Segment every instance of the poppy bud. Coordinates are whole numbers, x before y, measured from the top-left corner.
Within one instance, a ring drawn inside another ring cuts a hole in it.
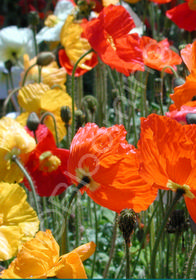
[[[173,88],[177,87],[178,86],[182,85],[186,82],[185,81],[183,78],[179,77],[178,78],[174,78],[173,81]]]
[[[85,109],[86,107],[92,114],[96,111],[98,103],[97,100],[94,96],[90,95],[87,95],[83,98],[82,103]]]
[[[186,120],[187,124],[196,124],[196,113],[187,113],[186,116]]]
[[[76,130],[80,129],[78,128],[82,126],[85,120],[85,116],[83,112],[80,110],[76,110],[75,112],[75,116]]]
[[[66,124],[68,124],[71,118],[71,112],[69,107],[68,106],[65,106],[61,107],[61,117],[62,121]]]
[[[8,60],[4,62],[5,68],[10,72],[13,65],[13,64],[11,60]]]
[[[53,62],[55,59],[55,57],[53,53],[49,52],[42,52],[38,54],[37,59],[37,65],[42,66],[46,66]]]
[[[129,246],[131,245],[131,243],[130,239],[133,232],[135,228],[136,224],[136,213],[131,209],[125,209],[120,212],[119,220],[118,218],[119,229],[120,229],[122,233],[126,244]]]
[[[30,130],[35,132],[37,129],[40,123],[40,122],[39,118],[35,112],[34,112],[30,113],[30,114],[27,120],[27,126],[29,129]]]
[[[39,16],[37,12],[36,11],[32,11],[30,12],[29,12],[28,16],[28,20],[29,24],[33,26],[37,26],[39,23]]]

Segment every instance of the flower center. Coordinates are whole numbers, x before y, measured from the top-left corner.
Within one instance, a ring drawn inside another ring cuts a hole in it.
[[[195,198],[195,196],[191,191],[189,186],[185,184],[184,185],[180,185],[170,180],[168,180],[167,187],[173,191],[175,192],[180,189],[180,190],[184,191],[184,195],[191,199]]]
[[[39,158],[40,163],[39,166],[39,170],[40,170],[44,172],[51,172],[57,170],[60,165],[61,165],[61,161],[57,156],[53,155],[50,151],[45,151],[47,152],[42,153]]]
[[[189,0],[188,3],[189,8],[192,10],[196,11],[196,0]]]
[[[100,184],[95,181],[94,180],[91,175],[89,171],[89,168],[87,167],[83,167],[85,168],[80,168],[76,169],[76,173],[77,181],[80,182],[81,182],[81,181],[84,177],[88,177],[90,182],[91,183],[86,184],[85,186],[91,190],[89,191],[93,191],[92,192],[99,188]]]
[[[107,34],[107,40],[110,44],[111,46],[114,50],[115,51],[116,51],[116,47],[113,39],[111,35]]]
[[[44,23],[45,25],[46,26],[50,28],[54,27],[59,21],[60,20],[56,17],[58,16],[53,15],[49,15],[46,19]]]

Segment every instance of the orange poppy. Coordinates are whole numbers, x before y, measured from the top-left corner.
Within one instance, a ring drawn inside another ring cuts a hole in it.
[[[70,149],[70,155],[68,163],[68,168],[69,174],[74,184],[78,185],[83,179],[87,177],[89,181],[81,190],[83,194],[85,190],[89,196],[97,203],[102,206],[117,212],[119,212],[125,208],[130,208],[137,212],[147,209],[149,205],[153,202],[157,194],[157,190],[154,189],[141,178],[138,171],[139,167],[136,156],[135,147],[127,143],[126,138],[126,131],[122,125],[117,125],[107,128],[104,127],[100,128],[94,123],[89,123],[78,130],[72,141]]]
[[[190,75],[186,77],[186,80],[184,84],[176,87],[174,89],[174,93],[170,95],[170,98],[174,101],[177,108],[178,109],[184,104],[192,99],[196,94],[196,54],[195,56],[196,50],[196,41],[192,44],[188,44],[185,48],[181,50],[181,55],[185,64],[190,72]]]
[[[129,34],[129,32],[136,26],[132,18],[128,12],[123,6],[119,5],[115,6],[112,4],[108,6],[103,8],[98,17],[93,19],[86,24],[84,33],[92,47],[97,53],[103,62],[108,65],[112,68],[128,76],[133,72],[138,70],[142,71],[144,70],[142,54],[142,51],[140,47],[140,38],[138,34]]]
[[[176,192],[179,189],[183,190],[184,194],[183,194],[187,208],[193,220],[196,222],[196,178],[195,174],[196,170],[196,155],[195,151],[196,145],[195,141],[196,133],[196,125],[182,125],[176,121],[165,116],[160,116],[155,114],[151,114],[146,118],[141,118],[141,132],[140,139],[138,143],[138,155],[140,162],[140,175],[150,184],[155,184],[162,189],[171,190]]]
[[[165,39],[159,42],[151,38],[146,36],[142,36],[141,41],[141,45],[143,52],[144,64],[149,67],[160,71],[166,66],[170,66],[176,69],[176,65],[181,64],[182,60],[178,54],[172,50],[170,49],[170,45],[167,39]],[[173,72],[168,68],[164,70],[166,71],[164,72],[171,73]]]
[[[196,7],[195,0],[186,0],[186,2],[178,5],[175,7],[171,9],[166,12],[166,16],[175,23],[178,27],[190,32],[196,30]]]

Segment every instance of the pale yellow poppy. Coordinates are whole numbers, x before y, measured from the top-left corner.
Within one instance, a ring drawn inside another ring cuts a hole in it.
[[[12,161],[12,156],[15,155],[19,158],[21,158],[24,163],[29,153],[35,148],[36,144],[34,138],[30,136],[22,126],[15,120],[11,118],[7,117],[3,117],[0,121],[0,160],[1,164],[0,173],[0,181],[3,181],[11,183],[22,181],[23,175],[16,163]]]
[[[35,238],[25,243],[15,259],[6,270],[2,271],[1,278],[5,279],[36,278],[40,278],[55,277],[65,279],[82,279],[87,278],[82,261],[83,260],[89,257],[94,253],[96,245],[92,242],[82,245],[82,250],[80,250],[80,246],[71,252],[65,255],[59,256],[59,246],[55,240],[50,230],[46,230],[46,232],[41,231],[36,234]],[[82,255],[79,253],[82,251]]]
[[[24,190],[21,186],[17,184],[12,184],[0,182],[0,187],[0,261],[7,260],[15,256],[20,248],[22,244],[28,240],[32,239],[39,228],[39,220],[36,213],[26,200],[27,198],[26,192]]]

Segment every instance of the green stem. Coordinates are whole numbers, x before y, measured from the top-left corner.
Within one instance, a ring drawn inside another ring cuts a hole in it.
[[[166,213],[161,225],[160,225],[159,229],[155,243],[152,253],[151,258],[151,278],[156,278],[156,256],[158,249],[159,244],[161,239],[161,237],[164,231],[165,225],[166,227],[167,221],[168,219],[175,207],[178,201],[182,196],[183,195],[183,191],[179,189],[178,189],[175,196],[173,201],[168,210]]]
[[[111,262],[114,254],[115,246],[116,239],[117,233],[118,217],[118,213],[116,213],[115,218],[113,230],[111,245],[110,250],[109,259],[104,270],[103,275],[104,280],[107,276],[107,275],[109,268]]]
[[[67,205],[65,214],[64,219],[64,229],[62,234],[61,247],[61,254],[63,254],[67,253],[67,246],[66,242],[67,238],[67,230],[68,214],[69,216],[71,206],[73,201],[79,190],[87,184],[89,183],[89,178],[85,176],[74,190],[71,195],[70,197]]]
[[[190,279],[190,277],[191,269],[195,259],[194,260],[196,253],[196,243],[195,243],[190,256],[188,262],[187,268],[186,279]]]
[[[33,67],[37,65],[37,63],[35,63],[31,65],[26,71],[23,78],[22,83],[22,88],[24,86],[29,72]]]
[[[94,206],[93,209],[95,220],[95,244],[98,244],[98,221],[97,216],[96,203],[93,201]],[[96,260],[97,253],[98,249],[97,251],[97,245],[93,256],[93,261],[91,275],[91,280],[93,277],[94,271]]]
[[[176,254],[178,246],[178,243],[180,235],[178,232],[176,232],[175,237],[174,247],[173,252],[173,278],[175,279],[177,278],[176,275],[177,277],[176,272]]]
[[[126,241],[125,243],[126,255],[126,279],[130,279],[130,256],[129,247],[129,243],[128,245]]]
[[[19,87],[14,89],[8,94],[8,95],[3,104],[3,107],[2,112],[4,116],[6,114],[6,110],[9,102],[11,98],[11,101],[13,96],[20,88]],[[20,110],[18,108],[14,108],[18,111]]]
[[[54,116],[51,112],[45,112],[42,116],[40,120],[40,123],[43,124],[44,122],[45,117],[50,116],[51,116],[53,120],[55,133],[56,144],[57,148],[59,145],[58,134],[57,129],[56,120]]]
[[[39,65],[38,68],[38,83],[41,83],[42,78],[41,80],[41,78],[42,66]]]
[[[40,217],[40,213],[38,204],[37,197],[34,185],[32,180],[30,176],[23,165],[18,158],[14,155],[12,157],[12,161],[14,161],[23,173],[26,178],[27,179],[31,189],[33,195],[35,207],[38,217],[40,219],[40,223],[41,221]],[[40,230],[43,230],[42,225],[42,223],[41,223],[40,224]]]
[[[75,118],[74,120],[75,112],[75,82],[74,84],[75,77],[75,73],[78,65],[81,60],[87,55],[92,52],[93,52],[93,49],[91,49],[89,50],[80,57],[75,64],[72,71],[71,81],[72,81],[71,85],[71,89],[72,105],[72,130],[71,137],[72,135],[71,139],[72,138],[74,137],[75,129],[74,130],[75,126]]]

